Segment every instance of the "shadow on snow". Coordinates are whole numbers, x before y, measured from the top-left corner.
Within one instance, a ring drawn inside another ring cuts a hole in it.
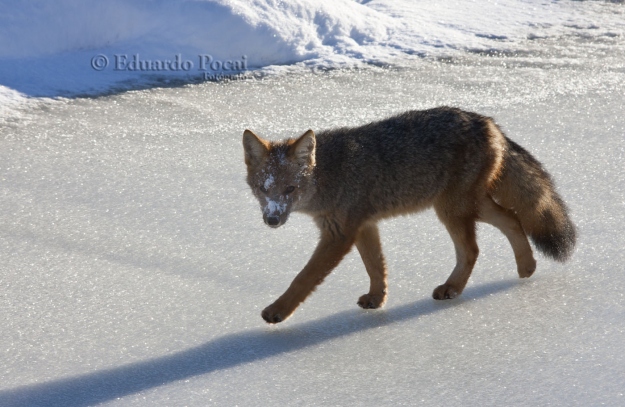
[[[376,312],[367,312],[354,309],[283,329],[258,329],[226,335],[196,347],[154,359],[44,383],[29,385],[0,392],[0,406],[48,406],[52,405],[83,406],[96,404],[195,376],[222,370],[315,346],[327,341],[395,323],[399,323],[431,314],[456,306],[461,303],[457,299],[450,302],[439,302],[426,298],[404,305]],[[513,279],[467,288],[463,294],[464,300],[480,298],[507,290],[517,284]]]

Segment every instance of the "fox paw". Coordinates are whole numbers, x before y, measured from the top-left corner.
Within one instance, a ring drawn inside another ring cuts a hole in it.
[[[444,284],[437,287],[433,292],[433,299],[439,300],[452,299],[456,297],[460,294],[462,290],[459,290],[453,286],[449,284]]]
[[[364,309],[375,309],[380,307],[385,304],[386,298],[386,294],[379,295],[369,294],[365,294],[360,297],[357,303],[357,305]]]
[[[291,313],[286,312],[279,307],[273,304],[264,309],[261,314],[262,318],[268,323],[273,324],[279,323],[283,321],[288,318]]]
[[[522,264],[518,264],[518,270],[517,270],[520,278],[527,278],[531,276],[534,272],[536,269],[536,260],[532,257],[531,257]]]

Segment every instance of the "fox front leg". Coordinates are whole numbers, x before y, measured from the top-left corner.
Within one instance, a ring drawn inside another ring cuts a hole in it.
[[[295,278],[285,293],[272,304],[263,310],[261,316],[268,323],[274,324],[286,320],[307,297],[325,278],[338,265],[342,259],[350,250],[354,242],[354,238],[347,237],[322,229],[322,233],[321,238],[312,256],[305,267]]]

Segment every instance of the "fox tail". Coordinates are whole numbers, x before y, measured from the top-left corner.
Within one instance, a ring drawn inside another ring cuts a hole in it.
[[[491,196],[502,206],[515,212],[525,232],[530,238],[538,250],[557,261],[564,262],[571,256],[576,242],[576,229],[569,216],[567,206],[556,191],[552,178],[537,160],[522,147],[506,137],[507,147],[503,157],[503,167],[494,188],[491,192]]]

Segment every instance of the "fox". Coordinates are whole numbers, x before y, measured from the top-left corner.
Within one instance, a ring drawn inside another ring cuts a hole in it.
[[[444,106],[425,110],[414,110],[356,127],[340,127],[315,133],[312,129],[295,138],[279,141],[268,141],[246,128],[243,134],[244,159],[247,169],[247,183],[260,205],[264,223],[273,229],[284,225],[293,211],[310,215],[320,230],[320,237],[312,256],[282,295],[262,311],[261,316],[269,324],[279,323],[290,317],[296,309],[325,279],[355,244],[369,277],[369,292],[359,297],[357,305],[365,309],[377,309],[387,301],[387,268],[377,224],[381,219],[413,213],[432,207],[450,235],[455,250],[456,264],[445,283],[435,288],[432,295],[435,300],[453,299],[463,292],[480,252],[476,240],[476,222],[484,222],[500,230],[511,244],[519,278],[528,278],[536,271],[536,263],[528,237],[539,252],[556,261],[564,262],[570,258],[576,242],[576,229],[570,218],[567,206],[556,190],[553,179],[540,162],[525,149],[507,137],[492,118],[457,108]]]

